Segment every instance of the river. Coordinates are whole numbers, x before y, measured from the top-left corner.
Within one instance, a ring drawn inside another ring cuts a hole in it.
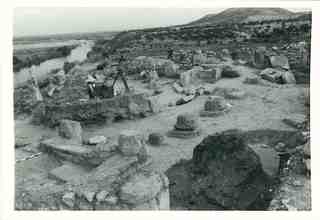
[[[78,46],[74,49],[71,52],[69,56],[61,58],[57,58],[48,60],[43,62],[39,65],[37,66],[35,65],[31,67],[22,69],[18,72],[14,74],[14,84],[16,88],[18,86],[30,79],[30,75],[29,71],[32,69],[33,74],[39,79],[46,77],[46,76],[51,70],[59,68],[62,68],[65,62],[72,62],[77,61],[81,62],[85,60],[88,52],[90,51],[94,43],[91,41],[80,41]]]

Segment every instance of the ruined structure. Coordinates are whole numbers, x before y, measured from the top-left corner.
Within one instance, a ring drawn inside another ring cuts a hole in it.
[[[45,106],[45,110],[44,114],[38,116],[43,123],[51,127],[58,125],[59,121],[63,119],[67,119],[79,121],[85,123],[100,122],[106,122],[115,120],[120,119],[128,119],[136,117],[146,117],[146,116],[154,113],[158,107],[154,100],[147,97],[143,94],[126,94],[126,95],[114,97],[115,98],[96,100],[89,100],[85,102],[80,102],[60,104],[49,104]]]
[[[278,143],[282,141],[286,149],[294,149],[296,145],[304,142],[303,138],[299,132],[274,130],[254,130],[250,131],[230,130],[221,132],[210,135],[203,139],[201,143],[194,148],[192,159],[181,161],[169,169],[166,173],[172,185],[170,185],[170,201],[173,209],[180,207],[190,210],[263,210],[267,209],[274,195],[274,190],[277,186],[274,181],[277,176],[279,167],[274,167],[272,172],[270,172],[270,160],[274,160],[277,155],[274,151],[270,156],[270,152],[266,154],[266,150],[270,151]],[[264,149],[257,148],[258,145],[264,145]],[[279,163],[279,158],[272,163]]]
[[[48,171],[42,169],[43,174],[36,184],[34,180],[31,176],[25,178],[16,190],[16,203],[15,208],[19,210],[130,210],[166,210],[170,209],[169,200],[169,182],[167,178],[164,174],[152,171],[150,167],[152,159],[147,152],[147,148],[141,135],[134,131],[123,131],[120,135],[117,144],[107,143],[102,142],[92,146],[84,145],[74,142],[81,133],[81,128],[71,127],[77,123],[70,121],[64,121],[62,127],[60,127],[60,134],[64,134],[71,133],[72,139],[66,139],[61,137],[45,140],[39,143],[43,153],[38,159],[38,163],[44,160],[50,164],[56,164]],[[17,165],[23,166],[23,163]]]

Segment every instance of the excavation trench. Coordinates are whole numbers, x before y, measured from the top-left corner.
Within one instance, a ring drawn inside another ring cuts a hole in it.
[[[210,135],[194,148],[192,160],[182,160],[167,170],[166,175],[168,176],[170,184],[170,205],[171,210],[265,210],[269,207],[270,201],[274,198],[276,190],[280,183],[279,176],[279,172],[289,158],[287,154],[279,154],[275,149],[277,144],[282,143],[287,151],[293,150],[295,147],[304,143],[304,139],[300,133],[296,131],[276,130],[255,130],[249,131],[229,130],[224,132]]]

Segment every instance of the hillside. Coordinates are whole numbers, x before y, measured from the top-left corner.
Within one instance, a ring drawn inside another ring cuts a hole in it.
[[[278,8],[231,8],[226,10],[225,10],[220,13],[216,14],[210,14],[188,24],[189,25],[207,25],[211,24],[232,23],[240,23],[253,16],[255,17],[259,16],[263,17],[264,16],[277,16],[281,17],[286,16],[291,16],[295,14],[295,13],[289,11],[289,10]]]

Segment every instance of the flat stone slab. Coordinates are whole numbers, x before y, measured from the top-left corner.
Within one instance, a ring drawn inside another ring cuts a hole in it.
[[[177,130],[176,129],[169,131],[167,134],[168,137],[183,138],[192,138],[196,137],[200,135],[201,131],[202,130],[198,129],[191,131],[193,130],[187,131],[189,130]]]
[[[41,147],[42,147],[50,151],[51,150],[57,152],[66,153],[74,155],[79,155],[79,156],[83,155],[87,155],[91,153],[92,151],[91,149],[81,146],[82,145],[70,144],[69,145],[68,140],[63,140],[59,138],[53,138],[41,142]]]
[[[65,164],[50,171],[48,175],[49,177],[49,178],[58,180],[64,182],[77,182],[82,176],[87,174],[89,171],[89,170],[81,166],[74,164],[70,164]]]
[[[113,154],[113,152],[101,152],[93,148],[91,149],[87,147],[68,142],[67,139],[58,138],[54,138],[41,142],[40,145],[41,150],[54,155],[58,158],[62,159],[64,161],[68,161],[73,163],[80,164],[86,166],[93,166],[95,167],[101,164],[105,160]]]

